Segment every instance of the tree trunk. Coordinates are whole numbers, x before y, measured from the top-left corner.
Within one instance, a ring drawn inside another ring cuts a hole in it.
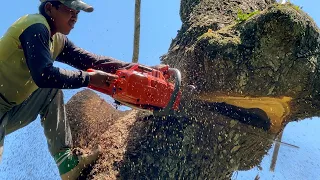
[[[203,0],[196,3],[191,1],[181,1],[181,7],[182,27],[177,36],[173,41],[167,54],[162,57],[163,62],[180,69],[184,78],[184,84],[192,84],[196,86],[199,93],[196,99],[212,102],[222,102],[245,108],[259,108],[267,113],[272,122],[271,129],[272,133],[279,133],[288,122],[319,115],[319,87],[319,70],[318,66],[319,52],[319,31],[312,19],[297,6],[287,3],[286,5],[274,4],[270,6],[273,2],[260,0],[250,1],[215,1]],[[237,14],[239,10],[243,12],[251,13],[253,17],[247,19]]]
[[[274,0],[181,0],[180,16],[183,23],[178,35],[172,42],[168,53],[162,57],[162,62],[181,70],[184,85],[192,84],[196,86],[196,91],[182,101],[182,112],[174,116],[157,117],[146,114],[139,115],[126,129],[125,141],[119,150],[124,153],[118,155],[116,168],[119,172],[117,177],[121,179],[230,179],[234,171],[248,170],[260,164],[276,137],[285,127],[287,123],[319,115],[319,55],[319,31],[312,19],[308,16],[298,7],[288,3],[284,5],[274,4]],[[110,173],[110,167],[100,162],[94,166],[100,177]],[[73,126],[74,134],[81,135],[81,130]],[[69,107],[75,107],[76,103],[70,103]],[[70,115],[78,112],[68,110]],[[73,118],[81,122],[81,118]],[[74,125],[79,123],[74,121]]]

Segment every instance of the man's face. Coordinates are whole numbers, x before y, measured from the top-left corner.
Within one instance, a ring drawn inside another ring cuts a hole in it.
[[[72,9],[62,4],[61,4],[57,10],[55,7],[52,7],[51,10],[50,15],[53,20],[53,24],[56,32],[59,32],[66,35],[70,33],[70,32],[74,27],[75,23],[76,23],[79,11],[77,10]]]

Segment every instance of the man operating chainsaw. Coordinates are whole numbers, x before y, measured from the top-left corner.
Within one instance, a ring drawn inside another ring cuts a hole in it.
[[[103,88],[110,82],[118,77],[114,73],[119,69],[128,67],[134,64],[128,63],[108,57],[95,55],[80,48],[73,44],[67,37],[77,21],[77,16],[80,11],[93,12],[93,7],[79,0],[42,0],[39,9],[39,13],[35,14],[26,15],[20,18],[11,26],[0,40],[0,124],[0,159],[2,155],[5,136],[27,125],[36,119],[37,115],[40,115],[42,124],[47,141],[49,150],[57,165],[60,175],[62,179],[77,179],[84,167],[90,164],[96,160],[99,154],[99,148],[93,149],[91,153],[80,155],[74,155],[72,152],[72,141],[69,123],[67,122],[63,99],[63,94],[62,89],[74,89],[84,87],[93,86]],[[67,70],[53,66],[54,60],[68,64],[79,70]],[[95,69],[93,72],[86,72],[90,68]]]

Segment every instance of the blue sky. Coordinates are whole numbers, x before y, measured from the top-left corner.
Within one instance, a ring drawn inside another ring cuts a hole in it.
[[[71,33],[69,37],[74,43],[83,48],[98,54],[110,56],[125,61],[130,62],[132,57],[133,39],[134,5],[134,0],[122,2],[123,1],[109,1],[87,0],[87,2],[95,7],[95,12],[91,13],[80,13],[79,19],[75,29]],[[318,118],[298,123],[292,123],[286,129],[284,134],[283,141],[299,146],[301,149],[293,149],[282,145],[280,149],[276,171],[272,173],[268,171],[270,165],[272,150],[270,150],[270,156],[265,157],[262,164],[263,171],[259,172],[254,168],[251,172],[240,172],[233,179],[253,179],[259,173],[262,180],[268,179],[319,179],[319,175],[314,172],[320,168],[320,140],[317,138],[320,134],[317,129],[320,125]],[[48,152],[42,128],[38,119],[26,127],[6,137],[3,157],[3,161],[0,165],[0,179],[45,179],[52,180],[59,179],[56,167]],[[167,52],[169,46],[172,40],[176,35],[181,25],[179,14],[179,6],[180,0],[153,0],[151,1],[142,1],[141,9],[141,33],[139,62],[148,65],[155,65],[160,63],[159,57]],[[2,36],[10,25],[21,16],[30,13],[37,12],[38,0],[20,0],[16,1],[4,1],[2,4],[4,8],[0,11],[0,36]],[[320,25],[320,15],[318,15],[318,9],[320,6],[320,1],[312,0],[291,1],[301,7]],[[64,93],[66,102],[77,90],[68,90]],[[58,63],[57,66],[67,68],[71,67]]]

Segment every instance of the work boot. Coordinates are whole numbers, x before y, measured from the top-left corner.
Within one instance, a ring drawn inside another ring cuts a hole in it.
[[[71,151],[71,149],[67,149],[62,152],[59,153],[54,156],[55,161],[57,164],[61,178],[63,180],[76,180],[80,175],[83,169],[94,162],[98,157],[100,153],[101,149],[99,145],[98,147],[89,153],[80,154],[82,153],[80,151],[76,152],[75,151]]]

